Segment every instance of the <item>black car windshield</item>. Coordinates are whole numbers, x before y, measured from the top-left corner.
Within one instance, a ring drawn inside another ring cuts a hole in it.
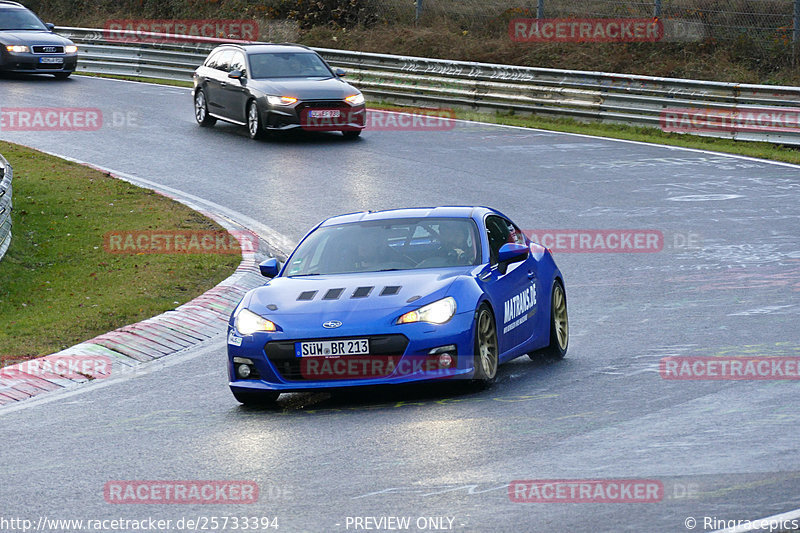
[[[480,241],[475,223],[470,218],[427,218],[369,221],[337,225],[319,228],[304,240],[289,260],[284,276],[306,276],[361,272],[373,272],[473,265],[480,264]]]
[[[47,27],[43,24],[39,18],[30,11],[22,9],[0,9],[0,31],[7,30],[25,30],[48,31]]]
[[[257,53],[249,55],[251,69],[250,76],[255,79],[324,77],[329,78],[334,76],[319,56],[311,52],[288,52],[286,53]]]

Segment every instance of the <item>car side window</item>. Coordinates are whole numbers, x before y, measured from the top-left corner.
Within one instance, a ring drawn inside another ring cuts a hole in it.
[[[513,223],[506,220],[510,234],[509,241],[507,241],[516,244],[527,245],[525,237],[522,231]]]
[[[231,72],[237,70],[243,73],[243,76],[246,72],[246,64],[244,54],[240,52],[235,52],[232,59],[230,63],[229,71]]]
[[[221,56],[215,67],[216,69],[226,73],[230,71],[230,65],[234,55],[235,51],[233,50],[223,50]]]
[[[495,265],[498,261],[499,251],[503,244],[514,241],[509,239],[513,238],[509,226],[513,228],[513,224],[499,216],[492,215],[486,218],[486,229],[489,243],[490,263]]]
[[[205,67],[216,69],[223,52],[224,51],[220,50],[213,53],[209,56],[204,64]]]

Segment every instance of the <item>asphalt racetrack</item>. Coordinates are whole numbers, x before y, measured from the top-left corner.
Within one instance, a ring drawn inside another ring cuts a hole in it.
[[[464,122],[447,131],[368,131],[355,142],[336,134],[302,135],[256,142],[248,139],[244,128],[221,124],[205,130],[195,124],[190,90],[77,76],[66,83],[45,79],[0,79],[0,112],[10,108],[98,108],[104,114],[102,127],[94,131],[0,131],[0,138],[84,161],[190,195],[254,228],[284,252],[320,219],[339,213],[410,206],[473,204],[496,207],[532,233],[560,230],[639,231],[659,235],[660,247],[639,253],[554,251],[566,279],[571,339],[567,358],[551,365],[522,358],[500,367],[497,385],[483,392],[450,385],[345,392],[283,395],[273,411],[239,407],[226,387],[224,333],[200,349],[152,365],[149,370],[0,409],[0,514],[27,519],[161,519],[174,521],[207,517],[277,517],[280,531],[310,532],[388,530],[388,517],[408,517],[410,531],[460,531],[713,531],[724,521],[761,518],[800,508],[798,380],[668,380],[660,366],[663,357],[800,357],[800,169],[794,166],[689,150]],[[117,480],[250,480],[259,486],[258,503],[132,505],[107,502],[103,488]],[[629,503],[517,502],[508,493],[514,480],[655,480],[664,488],[658,500]],[[24,228],[15,228],[15,238],[24,238]]]

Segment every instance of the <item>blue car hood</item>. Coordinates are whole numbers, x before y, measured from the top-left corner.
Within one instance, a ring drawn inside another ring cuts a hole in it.
[[[468,275],[472,267],[460,267],[456,269],[428,269],[375,273],[340,274],[327,276],[279,277],[254,290],[247,305],[250,310],[265,316],[300,315],[327,316],[369,312],[387,311],[396,312],[413,309],[445,296],[450,286],[459,275]]]
[[[48,31],[0,30],[0,43],[8,45],[14,45],[18,44],[25,45],[49,45],[64,46],[74,44],[71,40],[60,36]]]

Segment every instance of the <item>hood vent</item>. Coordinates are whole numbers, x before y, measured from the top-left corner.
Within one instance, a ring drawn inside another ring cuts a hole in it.
[[[336,289],[332,289],[328,290],[326,294],[324,295],[323,300],[336,300],[340,297],[344,290],[344,288],[334,288]]]
[[[372,291],[374,287],[366,286],[362,287],[358,287],[352,294],[351,298],[364,298],[369,296]]]
[[[298,296],[297,300],[300,301],[309,301],[313,299],[317,293],[317,291],[304,291]]]
[[[382,291],[381,290],[380,296],[389,296],[398,294],[401,288],[400,286],[385,286]]]

